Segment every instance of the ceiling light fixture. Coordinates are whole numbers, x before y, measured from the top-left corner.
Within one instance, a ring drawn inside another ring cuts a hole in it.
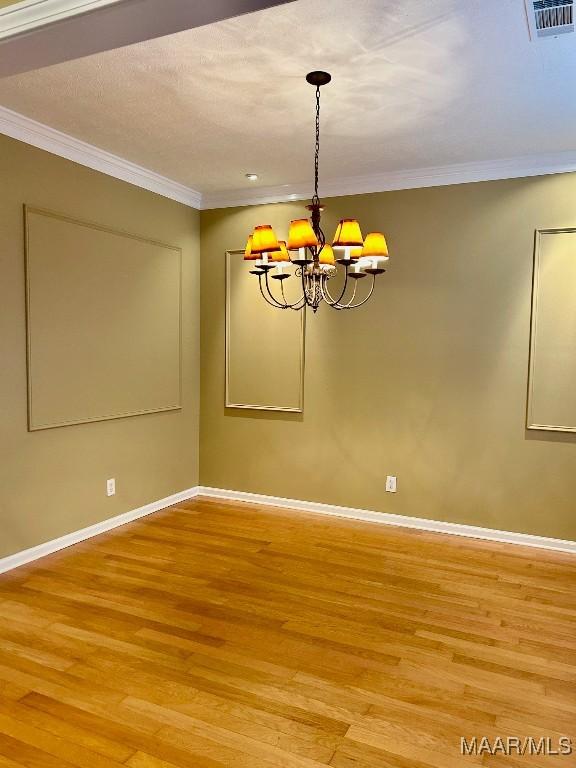
[[[254,173],[246,173],[245,176],[247,180],[252,181],[257,181],[258,179],[258,175]]]
[[[331,74],[316,70],[306,76],[307,82],[316,87],[316,127],[314,196],[307,208],[310,212],[310,219],[304,218],[291,221],[287,241],[278,240],[271,225],[257,225],[248,239],[243,259],[256,262],[250,273],[258,277],[260,291],[265,300],[275,308],[299,310],[309,306],[315,313],[322,302],[338,310],[356,308],[366,303],[373,294],[376,277],[386,271],[380,265],[388,259],[388,248],[383,234],[374,231],[363,238],[358,222],[354,219],[343,219],[339,222],[332,244],[327,244],[320,223],[323,208],[318,195],[320,126],[320,88],[331,81]],[[292,276],[300,278],[302,286],[302,294],[298,300],[290,303],[285,296],[284,281]],[[336,292],[336,298],[330,293],[328,282],[338,273],[336,262],[345,268],[343,284]],[[366,295],[360,300],[355,299],[360,278],[371,276],[371,285]],[[270,277],[280,285],[274,296]],[[288,270],[294,264],[295,271]]]

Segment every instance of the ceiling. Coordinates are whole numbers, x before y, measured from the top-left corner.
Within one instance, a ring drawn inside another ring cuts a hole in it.
[[[573,85],[576,68],[576,34],[530,42],[523,0],[299,0],[288,4],[0,80],[0,104],[208,195],[255,186],[243,178],[246,171],[260,174],[256,186],[298,185],[308,181],[313,173],[314,93],[303,77],[311,69],[327,69],[334,79],[322,92],[321,179],[331,179],[576,150],[576,102]]]

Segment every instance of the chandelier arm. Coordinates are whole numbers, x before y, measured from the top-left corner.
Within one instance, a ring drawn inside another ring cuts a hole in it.
[[[370,299],[374,292],[376,276],[372,274],[372,282],[370,290],[366,297],[362,300],[354,304],[350,303],[342,306],[343,309],[354,309],[363,305]]]
[[[267,270],[264,276],[266,291],[271,300],[275,302],[279,307],[283,308],[287,308],[284,304],[277,299],[274,295],[269,284],[268,272]]]
[[[335,306],[336,302],[333,302],[328,290],[328,278],[324,275],[320,286],[321,290],[322,297],[325,302],[331,306]]]
[[[354,300],[356,296],[358,284],[357,278],[354,282],[354,286],[352,294],[346,306],[352,303]]]
[[[305,297],[301,296],[296,302],[290,303],[286,300],[284,289],[284,281],[281,281],[281,289],[282,297],[285,303],[286,307],[294,310],[298,311],[302,309],[305,303]],[[297,306],[303,301],[304,299],[304,304],[301,306]]]
[[[263,297],[268,304],[275,308],[286,308],[284,305],[276,301],[276,300],[270,291],[268,284],[266,287],[268,295],[264,292],[262,282],[262,275],[258,275],[258,279],[260,291]]]
[[[328,288],[328,278],[329,277],[325,276],[321,288],[322,297],[325,303],[330,307],[336,310],[341,310],[345,307],[336,301],[334,301],[330,295]]]
[[[325,280],[323,285],[322,292],[325,298],[324,300],[331,304],[336,304],[337,302],[331,295],[328,288],[327,280]]]
[[[324,299],[330,306],[337,307],[338,301],[332,297],[330,293],[327,285],[327,281],[325,281],[322,291]]]
[[[284,292],[283,282],[281,282],[281,292],[284,303],[280,302],[274,295],[270,287],[268,276],[266,271],[265,280],[266,290],[270,299],[275,303],[271,305],[278,308],[299,310],[302,309],[305,303],[304,296],[302,296],[295,302],[291,304],[287,301]],[[301,306],[297,306],[304,301],[304,302]]]
[[[370,290],[366,297],[357,303],[353,303],[357,290],[358,281],[356,281],[352,295],[346,304],[336,301],[332,301],[326,285],[323,291],[323,297],[325,292],[328,297],[328,301],[325,297],[324,299],[332,308],[340,310],[349,309],[353,309],[361,306],[369,300],[373,294],[375,286],[376,275],[372,275],[372,281]]]
[[[294,305],[290,307],[295,311],[300,311],[304,309],[307,305],[306,299],[303,296],[298,304],[299,305]]]
[[[345,306],[341,304],[337,301],[333,300],[329,293],[327,286],[328,280],[327,277],[324,282],[324,285],[322,289],[322,295],[325,302],[328,306],[336,310],[341,310],[345,308]]]
[[[326,294],[328,297],[328,303],[334,306],[341,303],[341,301],[345,294],[348,285],[349,279],[349,269],[347,264],[345,268],[346,269],[345,276],[346,274],[344,285],[340,294],[336,300],[331,295],[328,288],[326,284]]]
[[[336,303],[336,307],[340,309],[347,309],[353,303],[356,296],[358,284],[358,279],[354,283],[353,290],[351,295],[347,302],[343,303],[339,301]]]
[[[347,290],[348,285],[349,281],[349,274],[350,274],[348,264],[345,268],[346,272],[346,278],[340,295],[336,301],[336,303],[341,304],[344,296]],[[354,296],[356,290],[357,284],[356,280],[354,287]]]

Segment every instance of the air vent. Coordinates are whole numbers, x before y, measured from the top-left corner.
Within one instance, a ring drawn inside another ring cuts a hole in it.
[[[574,32],[574,21],[573,0],[526,0],[526,6],[531,38],[534,40],[545,37],[551,37]]]

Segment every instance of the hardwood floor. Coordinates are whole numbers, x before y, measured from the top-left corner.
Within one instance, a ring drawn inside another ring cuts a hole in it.
[[[311,768],[328,765],[338,768],[460,768],[467,766],[576,766],[576,560],[573,556],[248,505],[198,499],[157,514],[0,577],[0,768],[114,768],[123,765],[132,768]],[[573,756],[460,755],[460,737],[550,737],[553,747],[562,734],[574,738]]]

